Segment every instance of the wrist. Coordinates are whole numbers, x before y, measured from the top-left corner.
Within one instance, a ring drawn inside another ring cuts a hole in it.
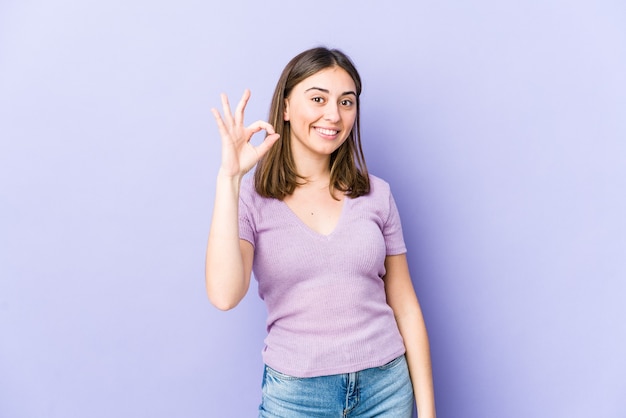
[[[224,168],[220,168],[217,175],[217,180],[219,181],[223,181],[235,183],[240,183],[244,175],[240,173],[233,174],[233,173],[226,170]]]

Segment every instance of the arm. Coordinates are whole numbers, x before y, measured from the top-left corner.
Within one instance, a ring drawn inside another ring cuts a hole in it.
[[[436,418],[435,406],[429,343],[426,329],[420,306],[411,281],[406,254],[392,256],[387,256],[385,263],[386,273],[384,278],[387,301],[393,311],[406,348],[406,355],[415,395],[419,418]]]
[[[244,110],[251,93],[246,90],[235,111],[234,117],[231,113],[227,97],[222,94],[223,120],[217,109],[212,109],[220,133],[222,144],[222,160],[217,179],[214,207],[206,254],[205,277],[207,294],[211,303],[220,309],[225,310],[235,307],[245,295],[249,286],[253,257],[253,248],[251,244],[239,239],[238,214],[239,186],[242,178],[272,146],[278,138],[270,124],[259,120],[248,127],[243,126]],[[250,143],[251,135],[265,129],[268,134],[263,143],[256,147]]]
[[[240,179],[228,177],[220,173],[217,180],[214,206],[206,253],[205,277],[207,294],[211,303],[219,309],[226,310],[234,308],[246,294],[249,286],[253,257],[253,246],[246,241],[239,239],[238,218],[238,200]]]

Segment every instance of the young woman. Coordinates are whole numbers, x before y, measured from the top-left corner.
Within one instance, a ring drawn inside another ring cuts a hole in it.
[[[222,310],[234,308],[248,291],[252,270],[258,282],[260,295],[268,307],[267,334],[263,356],[265,367],[260,417],[411,417],[415,399],[420,418],[435,418],[434,398],[428,339],[422,313],[411,282],[399,215],[388,184],[367,172],[360,141],[359,118],[360,76],[350,59],[338,50],[315,48],[299,54],[288,63],[279,80],[271,104],[269,122],[260,121],[244,126],[244,110],[251,94],[246,91],[232,114],[227,97],[222,95],[223,116],[212,108],[222,140],[222,161],[217,180],[215,202],[206,255],[206,284],[209,300]],[[256,148],[249,141],[254,133],[264,130],[268,135]],[[256,165],[254,176],[243,176]]]

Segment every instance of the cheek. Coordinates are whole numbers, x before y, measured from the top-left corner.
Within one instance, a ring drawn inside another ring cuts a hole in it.
[[[302,119],[307,122],[312,122],[317,120],[323,117],[323,113],[319,108],[311,107],[305,107],[302,109],[301,116],[302,114]]]
[[[311,118],[311,110],[305,107],[297,106],[292,106],[289,114],[291,123],[294,124],[307,123]]]
[[[352,129],[355,123],[356,119],[356,113],[352,112],[348,113],[350,114],[345,115],[345,117],[343,118],[345,125],[345,126],[350,128],[350,130]]]

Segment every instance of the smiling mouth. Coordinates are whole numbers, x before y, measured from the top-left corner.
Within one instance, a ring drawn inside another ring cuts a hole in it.
[[[340,132],[336,130],[322,128],[316,127],[316,131],[323,135],[328,136],[333,136],[338,134]]]

